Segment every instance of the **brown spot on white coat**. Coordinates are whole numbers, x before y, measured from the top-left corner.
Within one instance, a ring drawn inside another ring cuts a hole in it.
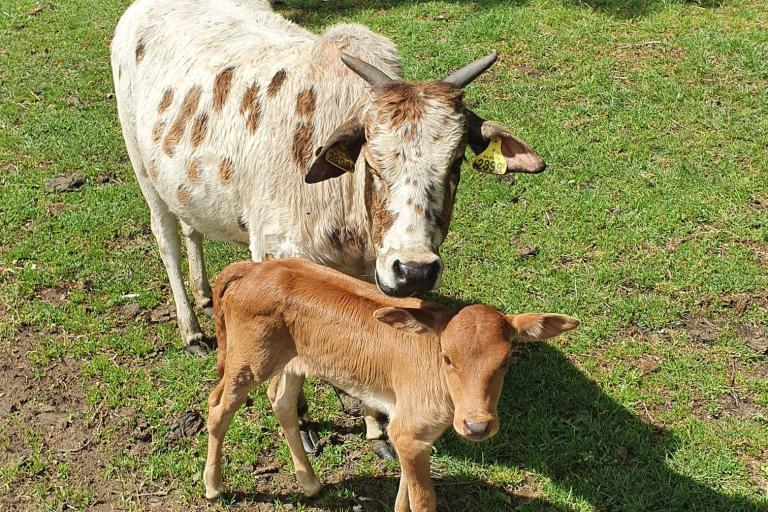
[[[214,79],[213,94],[213,109],[215,113],[221,111],[227,99],[230,92],[232,81],[234,75],[235,69],[234,67],[227,67],[218,74]]]
[[[284,82],[286,78],[286,72],[284,69],[280,69],[272,78],[268,86],[267,91],[267,96],[271,98],[277,94]]]
[[[201,95],[201,87],[198,85],[191,87],[185,96],[175,119],[163,142],[163,150],[169,156],[173,156],[176,144],[180,141],[184,134],[188,120],[191,118],[197,108]]]

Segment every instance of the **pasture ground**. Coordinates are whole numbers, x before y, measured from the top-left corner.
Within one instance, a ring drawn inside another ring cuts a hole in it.
[[[435,448],[432,464],[442,510],[715,511],[768,510],[768,3],[762,0],[682,1],[665,0],[363,1],[281,1],[277,9],[313,30],[344,19],[363,22],[398,43],[408,79],[433,79],[495,48],[502,55],[497,65],[467,90],[467,102],[482,115],[504,122],[540,152],[551,167],[541,176],[520,176],[515,184],[465,168],[451,231],[443,250],[447,271],[441,292],[445,302],[485,302],[507,311],[554,310],[581,317],[582,328],[558,340],[521,349],[507,379],[501,405],[502,429],[492,441],[474,446],[448,434]],[[172,299],[149,226],[148,212],[132,176],[117,123],[108,58],[110,35],[128,0],[9,1],[0,10],[0,510],[205,510],[201,480],[206,437],[177,435],[172,424],[185,411],[202,411],[214,381],[213,356],[197,358],[184,353],[171,313]],[[326,447],[313,461],[327,488],[318,500],[302,499],[262,389],[239,414],[229,435],[225,471],[229,494],[215,509],[252,510],[391,510],[396,492],[397,465],[378,462],[363,445],[360,421],[346,416],[328,387],[309,382],[306,389]],[[248,257],[243,248],[206,242],[206,255],[212,276],[230,261]],[[44,183],[55,176],[81,174],[86,183],[74,192],[45,192]]]

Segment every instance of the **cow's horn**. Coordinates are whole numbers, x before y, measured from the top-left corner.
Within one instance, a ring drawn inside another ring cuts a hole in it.
[[[349,68],[371,85],[380,85],[388,83],[392,81],[392,78],[376,67],[364,61],[345,53],[341,53],[341,59]]]
[[[489,54],[489,55],[475,61],[454,72],[442,81],[456,86],[462,88],[469,84],[490,67],[496,61],[498,56],[496,52]]]

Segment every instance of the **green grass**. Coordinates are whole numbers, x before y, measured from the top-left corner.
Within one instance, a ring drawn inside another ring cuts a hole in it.
[[[754,337],[768,336],[768,5],[764,1],[562,0],[439,2],[285,1],[277,9],[313,30],[338,21],[362,22],[396,41],[410,80],[433,79],[495,48],[501,60],[466,91],[467,101],[480,115],[502,121],[539,151],[550,166],[544,175],[519,177],[516,185],[464,169],[451,231],[443,249],[447,271],[440,291],[448,301],[485,302],[506,311],[547,310],[579,316],[583,325],[565,338],[522,350],[510,371],[500,407],[503,427],[491,442],[470,446],[449,433],[434,449],[433,468],[442,510],[768,510],[768,358],[747,344],[744,327],[753,327]],[[38,1],[10,1],[0,7],[0,343],[4,373],[25,365],[36,390],[26,407],[75,388],[83,400],[72,424],[88,433],[92,444],[79,452],[59,452],[43,427],[17,411],[2,411],[0,437],[0,504],[42,509],[109,507],[176,510],[204,507],[200,477],[205,455],[205,436],[169,440],[171,420],[187,409],[203,410],[215,377],[212,357],[197,359],[183,353],[175,323],[125,320],[119,308],[136,299],[145,311],[172,303],[165,276],[149,227],[149,214],[130,170],[118,126],[107,52],[112,29],[128,2],[68,0],[29,16]],[[229,434],[225,472],[231,494],[218,507],[313,510],[393,507],[398,467],[375,461],[358,435],[343,435],[313,461],[329,489],[318,501],[301,500],[290,472],[290,459],[261,389],[252,405],[239,414]],[[313,414],[327,436],[345,419],[331,390],[313,383],[307,385]],[[243,248],[206,242],[206,257],[213,275],[231,261],[248,257]],[[75,171],[88,178],[84,188],[64,195],[43,192],[46,179]],[[151,432],[150,443],[133,443],[131,433],[143,421]],[[39,299],[50,288],[66,297],[55,306]],[[279,465],[279,472],[253,477],[251,469]],[[51,379],[70,368],[71,389]],[[539,247],[534,256],[517,256],[520,247]]]

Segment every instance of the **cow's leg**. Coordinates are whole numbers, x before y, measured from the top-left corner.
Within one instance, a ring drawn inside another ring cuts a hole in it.
[[[180,245],[180,239],[178,231],[178,219],[168,209],[164,203],[154,205],[150,202],[151,223],[152,231],[158,243],[160,254],[168,276],[176,306],[177,321],[185,342],[194,352],[205,351],[206,344],[197,319],[187,297],[182,277],[180,260],[181,256]]]
[[[203,254],[203,237],[201,233],[182,221],[181,224],[185,239],[189,269],[189,281],[191,290],[196,304],[207,316],[212,317],[212,294],[205,266]]]
[[[365,406],[363,410],[364,419],[366,427],[366,439],[369,441],[374,452],[379,458],[386,460],[397,460],[396,455],[389,442],[385,431],[387,419],[386,415],[369,407]]]
[[[169,209],[157,192],[148,175],[134,139],[127,133],[124,125],[124,137],[130,160],[143,195],[149,207],[151,219],[151,228],[157,242],[159,250],[171,287],[176,307],[178,325],[187,346],[192,347],[206,347],[198,321],[187,298],[181,273],[180,260],[181,255],[178,228],[178,219]]]
[[[281,426],[290,450],[296,475],[305,495],[311,496],[317,493],[321,487],[321,483],[314,472],[306,453],[299,427],[299,417],[297,413],[297,402],[302,392],[304,377],[288,373],[284,373],[278,377],[278,381],[273,380],[268,393],[271,401],[272,407]]]

